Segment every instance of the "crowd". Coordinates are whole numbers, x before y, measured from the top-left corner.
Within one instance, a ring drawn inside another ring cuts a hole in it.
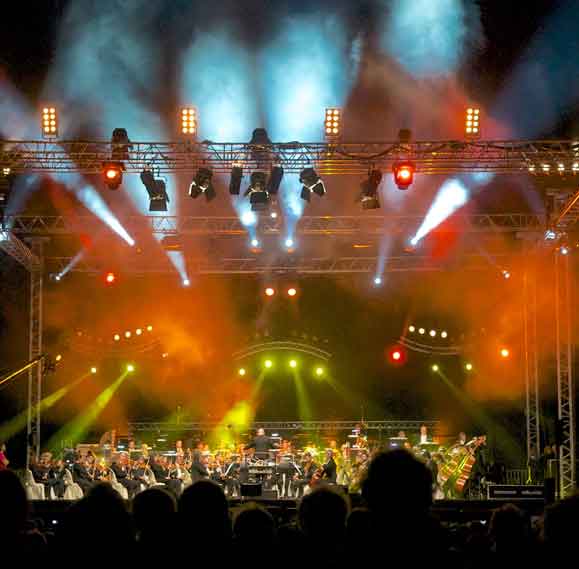
[[[136,495],[132,501],[124,501],[108,482],[95,483],[82,499],[72,504],[63,521],[54,531],[44,532],[28,519],[28,503],[24,487],[16,474],[8,470],[0,470],[0,541],[3,560],[19,554],[20,559],[59,560],[101,561],[114,568],[124,562],[146,567],[158,559],[174,564],[225,566],[258,566],[266,563],[278,567],[305,565],[322,568],[402,565],[414,567],[451,565],[461,567],[519,566],[534,567],[559,558],[572,559],[579,509],[579,497],[570,498],[548,507],[539,523],[533,525],[524,511],[513,505],[502,506],[494,512],[489,524],[476,523],[454,526],[443,525],[432,516],[432,479],[428,468],[405,450],[381,452],[372,459],[362,484],[363,508],[351,509],[347,496],[330,485],[321,485],[300,500],[295,522],[280,524],[269,511],[254,503],[248,503],[232,514],[222,488],[211,480],[199,480],[184,490],[179,498],[163,488],[150,488]]]

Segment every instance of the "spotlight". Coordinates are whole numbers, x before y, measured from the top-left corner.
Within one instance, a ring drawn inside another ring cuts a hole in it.
[[[259,240],[255,238],[254,237],[251,241],[251,246],[256,249],[259,248],[260,242],[259,244]]]
[[[411,325],[410,325],[408,329],[410,331],[408,332],[414,333],[416,329],[415,326]]]
[[[506,279],[510,279],[511,275],[511,274],[508,270],[504,269],[501,272],[502,276]]]
[[[413,182],[415,167],[413,163],[409,162],[398,162],[393,165],[394,181],[399,190],[406,190]]]
[[[326,108],[325,113],[325,125],[324,123],[325,136],[327,140],[335,140],[339,138],[341,133],[341,109],[337,108]]]
[[[473,369],[473,365],[470,363],[466,363],[465,366],[465,370],[468,371],[472,371]]]
[[[279,165],[275,165],[272,169],[269,176],[267,184],[267,192],[271,195],[275,195],[278,193],[284,173],[283,168]]]
[[[162,353],[162,358],[164,359],[168,358],[169,354],[167,352],[163,352],[165,353]]]
[[[274,296],[275,292],[275,289],[271,287],[267,287],[265,290],[265,295],[269,297],[270,297]]]
[[[324,368],[320,367],[316,367],[315,370],[315,375],[318,377],[320,377],[324,375]]]
[[[181,133],[188,136],[192,137],[196,135],[197,131],[197,116],[196,109],[191,107],[181,108],[180,120],[181,118]]]
[[[431,366],[431,370],[434,372],[438,372],[439,370],[439,366],[436,364],[434,364]]]
[[[229,190],[230,195],[239,195],[243,176],[243,172],[242,167],[238,165],[234,165],[231,169],[230,175],[230,179]]]
[[[136,329],[136,335],[140,336],[141,334],[142,336],[142,330],[143,329],[140,328]]]
[[[120,336],[119,334],[115,334],[113,338],[114,338],[114,341],[120,341]]]
[[[392,365],[396,365],[403,364],[406,358],[406,355],[403,349],[399,346],[395,346],[390,348],[388,352],[388,357],[389,361]]]
[[[480,109],[476,108],[467,108],[466,111],[465,129],[465,133],[466,137],[474,139],[480,137]]]
[[[124,335],[125,335],[125,339],[126,337],[127,339],[131,337],[131,335],[132,335],[130,331],[126,331]]]
[[[270,217],[273,219],[277,219],[278,215],[277,212],[273,211],[270,213]]]
[[[401,352],[397,350],[392,353],[392,359],[395,361],[399,361],[401,358]]]
[[[190,197],[195,199],[204,193],[207,202],[211,201],[217,196],[212,184],[212,170],[205,168],[199,168],[192,182],[191,182],[188,194]]]
[[[116,279],[116,275],[112,272],[108,272],[105,276],[105,282],[108,284],[112,284],[114,283]]]
[[[369,174],[368,179],[362,182],[361,187],[360,202],[361,200],[362,209],[366,210],[373,209],[380,209],[380,204],[378,194],[378,189],[382,179],[382,172],[378,170],[372,170]]]
[[[267,359],[264,363],[265,368],[270,369],[273,367],[273,362],[271,360]]]
[[[272,143],[265,128],[257,128],[253,131],[251,140],[249,140],[251,159],[257,163],[258,167],[265,167],[270,158],[270,147]]]
[[[62,277],[61,274],[57,274],[55,275],[54,276],[54,280],[58,282],[60,281]]]
[[[443,338],[447,338],[448,334],[446,331],[442,331],[441,333],[441,337]]]
[[[123,164],[120,162],[109,162],[103,164],[102,168],[102,172],[103,180],[106,186],[111,190],[117,190],[120,186],[122,182],[123,174]]]
[[[293,239],[288,237],[288,239],[287,237],[284,244],[287,249],[292,249],[294,245],[294,243]]]
[[[241,368],[238,370],[238,374],[241,376],[245,376],[246,374],[246,370],[243,368]]]
[[[112,148],[111,157],[113,161],[125,161],[129,160],[129,150],[131,146],[127,131],[125,128],[115,128],[112,133],[111,140]]]
[[[250,184],[244,194],[244,197],[249,197],[252,211],[262,211],[268,208],[270,201],[269,193],[266,188],[267,178],[265,172],[259,171],[254,171],[250,177]]]
[[[44,107],[42,111],[42,132],[43,138],[53,138],[58,136],[58,123],[57,112],[55,107],[49,106],[51,107]]]
[[[423,328],[419,328],[419,331],[418,329],[419,334],[424,335],[425,333],[425,329]]]
[[[245,211],[241,216],[241,221],[244,226],[251,226],[257,223],[257,218],[254,212],[250,211]]]
[[[158,211],[166,212],[169,199],[166,189],[165,181],[155,178],[153,174],[150,170],[144,170],[140,175],[141,180],[147,191],[150,200],[149,211],[153,212]]]
[[[297,295],[297,291],[296,288],[292,287],[291,287],[287,290],[287,294],[289,297],[293,297]]]
[[[500,350],[500,354],[502,358],[507,358],[510,356],[510,352],[508,348],[503,348]]]
[[[182,280],[182,282],[183,286],[188,287],[191,285],[190,280],[187,278],[186,278]]]
[[[153,328],[152,325],[148,325],[147,327],[147,331],[150,332],[154,329]]]
[[[91,370],[91,374],[96,374],[97,372],[97,368],[93,366],[92,368],[91,366],[90,372]]]
[[[563,255],[565,256],[569,254],[569,249],[566,245],[562,245],[559,249],[559,253],[560,251],[561,255]]]
[[[293,359],[289,361],[289,364],[290,368],[294,369],[297,368],[297,361]]]
[[[382,278],[380,276],[376,276],[373,281],[376,286],[378,286],[382,284]]]
[[[304,200],[309,202],[311,197],[311,192],[315,193],[320,197],[324,196],[326,192],[325,185],[317,173],[313,168],[306,168],[301,171],[299,180],[302,185],[301,198]]]
[[[437,333],[436,330],[430,330],[429,335],[432,337],[436,337]]]
[[[131,373],[135,371],[135,366],[132,364],[127,364],[126,368],[127,372]]]
[[[61,354],[57,354],[55,358],[55,360],[57,363],[61,361],[62,361],[62,356]]]

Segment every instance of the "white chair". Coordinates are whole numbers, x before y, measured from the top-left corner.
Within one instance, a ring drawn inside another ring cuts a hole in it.
[[[161,486],[163,487],[166,485],[163,483],[158,483],[152,470],[153,469],[147,468],[146,472],[147,480],[148,478],[149,487]]]
[[[67,500],[77,500],[83,498],[83,493],[82,489],[79,484],[74,482],[71,472],[66,468],[64,475],[64,482],[65,486],[64,499]]]
[[[109,467],[108,471],[110,475],[111,484],[113,488],[120,494],[123,499],[128,500],[128,490],[120,483],[119,483],[113,470]]]
[[[31,470],[26,468],[25,473],[25,482],[24,482],[27,498],[30,500],[45,500],[44,489],[44,485],[35,481]]]

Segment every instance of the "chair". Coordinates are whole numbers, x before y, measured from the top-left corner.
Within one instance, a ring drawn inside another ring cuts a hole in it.
[[[123,499],[128,500],[128,490],[120,483],[119,483],[113,470],[113,469],[109,468],[108,471],[110,475],[111,486],[120,494]]]
[[[30,500],[45,500],[44,489],[44,485],[35,481],[31,470],[26,468],[25,473],[25,479],[24,484],[26,492],[27,498]]]
[[[67,468],[64,473],[64,482],[65,486],[64,499],[67,500],[75,500],[83,498],[83,493],[82,489],[79,484],[74,482],[71,472]]]
[[[149,485],[149,487],[155,487],[155,486],[159,487],[159,486],[163,487],[166,485],[163,483],[159,483],[157,482],[153,471],[149,468],[147,468],[146,473]]]

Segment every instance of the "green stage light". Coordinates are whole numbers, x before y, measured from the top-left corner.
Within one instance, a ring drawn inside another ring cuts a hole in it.
[[[135,371],[135,366],[132,364],[127,364],[126,368],[127,372],[131,373]]]
[[[293,359],[289,361],[289,366],[293,369],[297,368],[297,361]]]
[[[273,362],[271,360],[267,359],[264,363],[265,368],[269,369],[273,367]]]
[[[438,372],[439,370],[439,366],[437,364],[433,364],[431,367],[432,371],[434,372]]]
[[[315,370],[315,375],[318,377],[322,377],[324,374],[324,369],[321,367],[316,367]]]

